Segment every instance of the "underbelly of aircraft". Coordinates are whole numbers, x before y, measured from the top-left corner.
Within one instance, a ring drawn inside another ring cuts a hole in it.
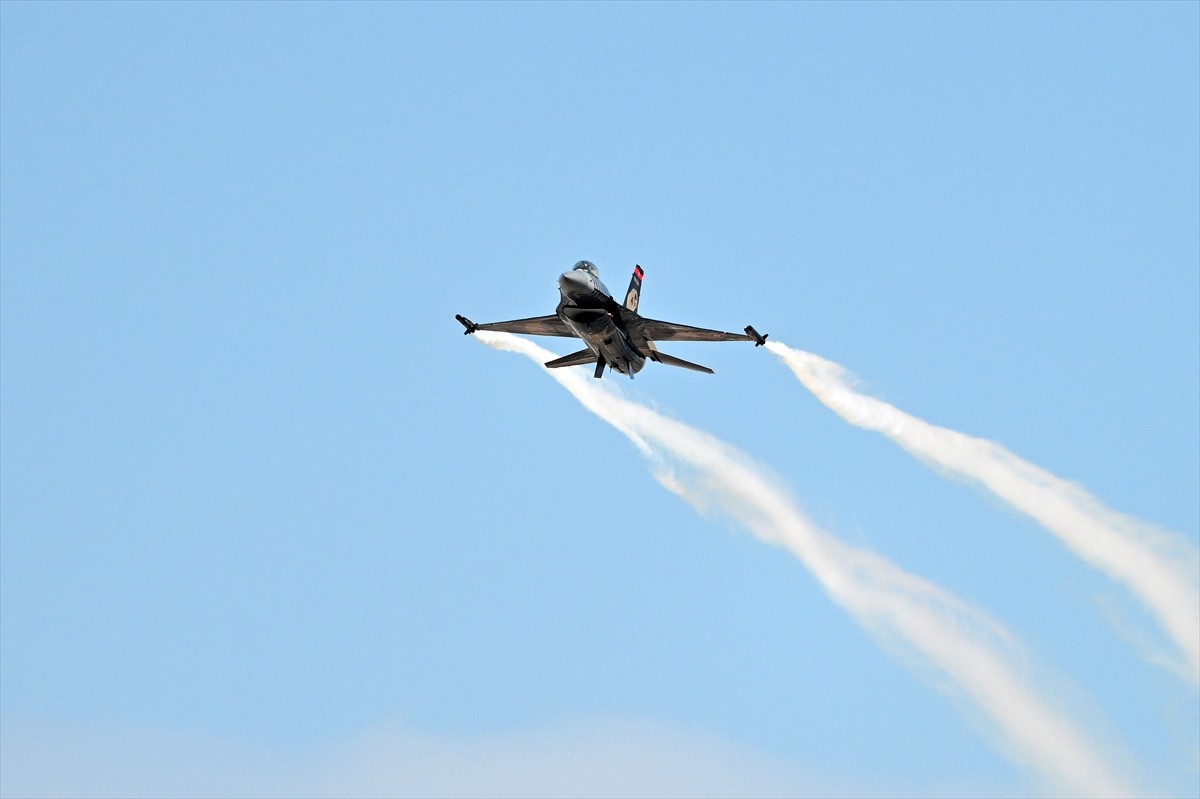
[[[567,326],[581,338],[589,349],[604,360],[614,370],[628,375],[636,374],[644,365],[646,359],[631,346],[624,332],[618,327],[610,314],[603,309],[583,308],[572,306],[564,306],[559,309],[559,315]]]

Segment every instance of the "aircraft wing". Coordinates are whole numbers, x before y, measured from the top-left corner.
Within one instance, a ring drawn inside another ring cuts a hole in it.
[[[657,341],[747,341],[753,340],[750,336],[744,333],[733,333],[695,327],[685,325],[643,318],[639,322],[639,331],[646,340]]]
[[[566,337],[575,337],[575,335],[558,316],[553,315],[514,320],[473,325],[473,329],[468,328],[468,333],[477,330],[489,330],[521,334]]]

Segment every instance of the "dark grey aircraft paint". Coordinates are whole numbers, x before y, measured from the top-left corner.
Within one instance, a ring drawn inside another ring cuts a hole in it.
[[[768,334],[759,334],[752,326],[747,326],[744,333],[731,333],[648,319],[637,314],[644,271],[636,265],[623,305],[619,304],[600,280],[597,268],[590,261],[581,261],[559,277],[560,300],[555,315],[491,323],[477,324],[461,315],[455,316],[470,335],[480,329],[521,334],[580,338],[587,349],[546,362],[548,368],[578,365],[596,364],[595,377],[602,377],[605,366],[631,377],[642,369],[647,359],[664,364],[712,374],[712,369],[659,352],[654,343],[662,341],[754,341],[757,347],[765,343]]]

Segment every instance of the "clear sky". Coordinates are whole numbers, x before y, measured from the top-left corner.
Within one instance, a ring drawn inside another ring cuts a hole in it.
[[[872,393],[923,419],[996,441],[1123,511],[1198,541],[1200,517],[1200,11],[1198,3],[926,4],[66,4],[5,1],[0,16],[0,792],[23,794],[540,793],[1029,794],[1045,787],[1008,757],[960,700],[878,643],[830,600],[796,559],[684,504],[657,484],[635,448],[524,359],[462,337],[454,312],[483,322],[553,312],[558,272],[587,257],[618,292],[636,261],[647,271],[640,310],[651,317],[739,331],[746,324],[853,369]],[[1130,595],[996,499],[926,468],[883,437],[844,424],[765,351],[740,344],[662,346],[717,370],[713,376],[647,365],[628,395],[732,443],[772,469],[819,525],[986,610],[1023,642],[1031,662],[1137,786],[1170,796],[1200,794],[1200,701],[1195,687],[1149,661],[1170,644]]]

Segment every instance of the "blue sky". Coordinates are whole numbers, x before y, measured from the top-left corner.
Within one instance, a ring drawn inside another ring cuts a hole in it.
[[[558,272],[587,257],[618,290],[636,261],[647,269],[641,310],[652,317],[736,330],[747,324],[854,369],[872,393],[928,421],[994,440],[1121,510],[1197,541],[1200,517],[1200,7],[1196,4],[337,4],[44,4],[0,3],[0,750],[3,793],[198,793],[572,791],[555,767],[615,791],[699,792],[690,774],[719,793],[1025,794],[1042,788],[982,734],[968,709],[874,643],[787,554],[695,512],[656,484],[634,447],[526,361],[462,337],[454,312],[482,321],[551,312]],[[1146,661],[1142,649],[1167,646],[1142,608],[1031,522],[971,487],[941,478],[881,437],[849,426],[815,400],[772,355],[740,345],[676,344],[667,351],[714,367],[715,377],[650,366],[627,387],[633,396],[739,447],[775,471],[814,520],[850,544],[872,549],[1000,618],[1140,785],[1167,795],[1200,791],[1200,704],[1194,687]]]

